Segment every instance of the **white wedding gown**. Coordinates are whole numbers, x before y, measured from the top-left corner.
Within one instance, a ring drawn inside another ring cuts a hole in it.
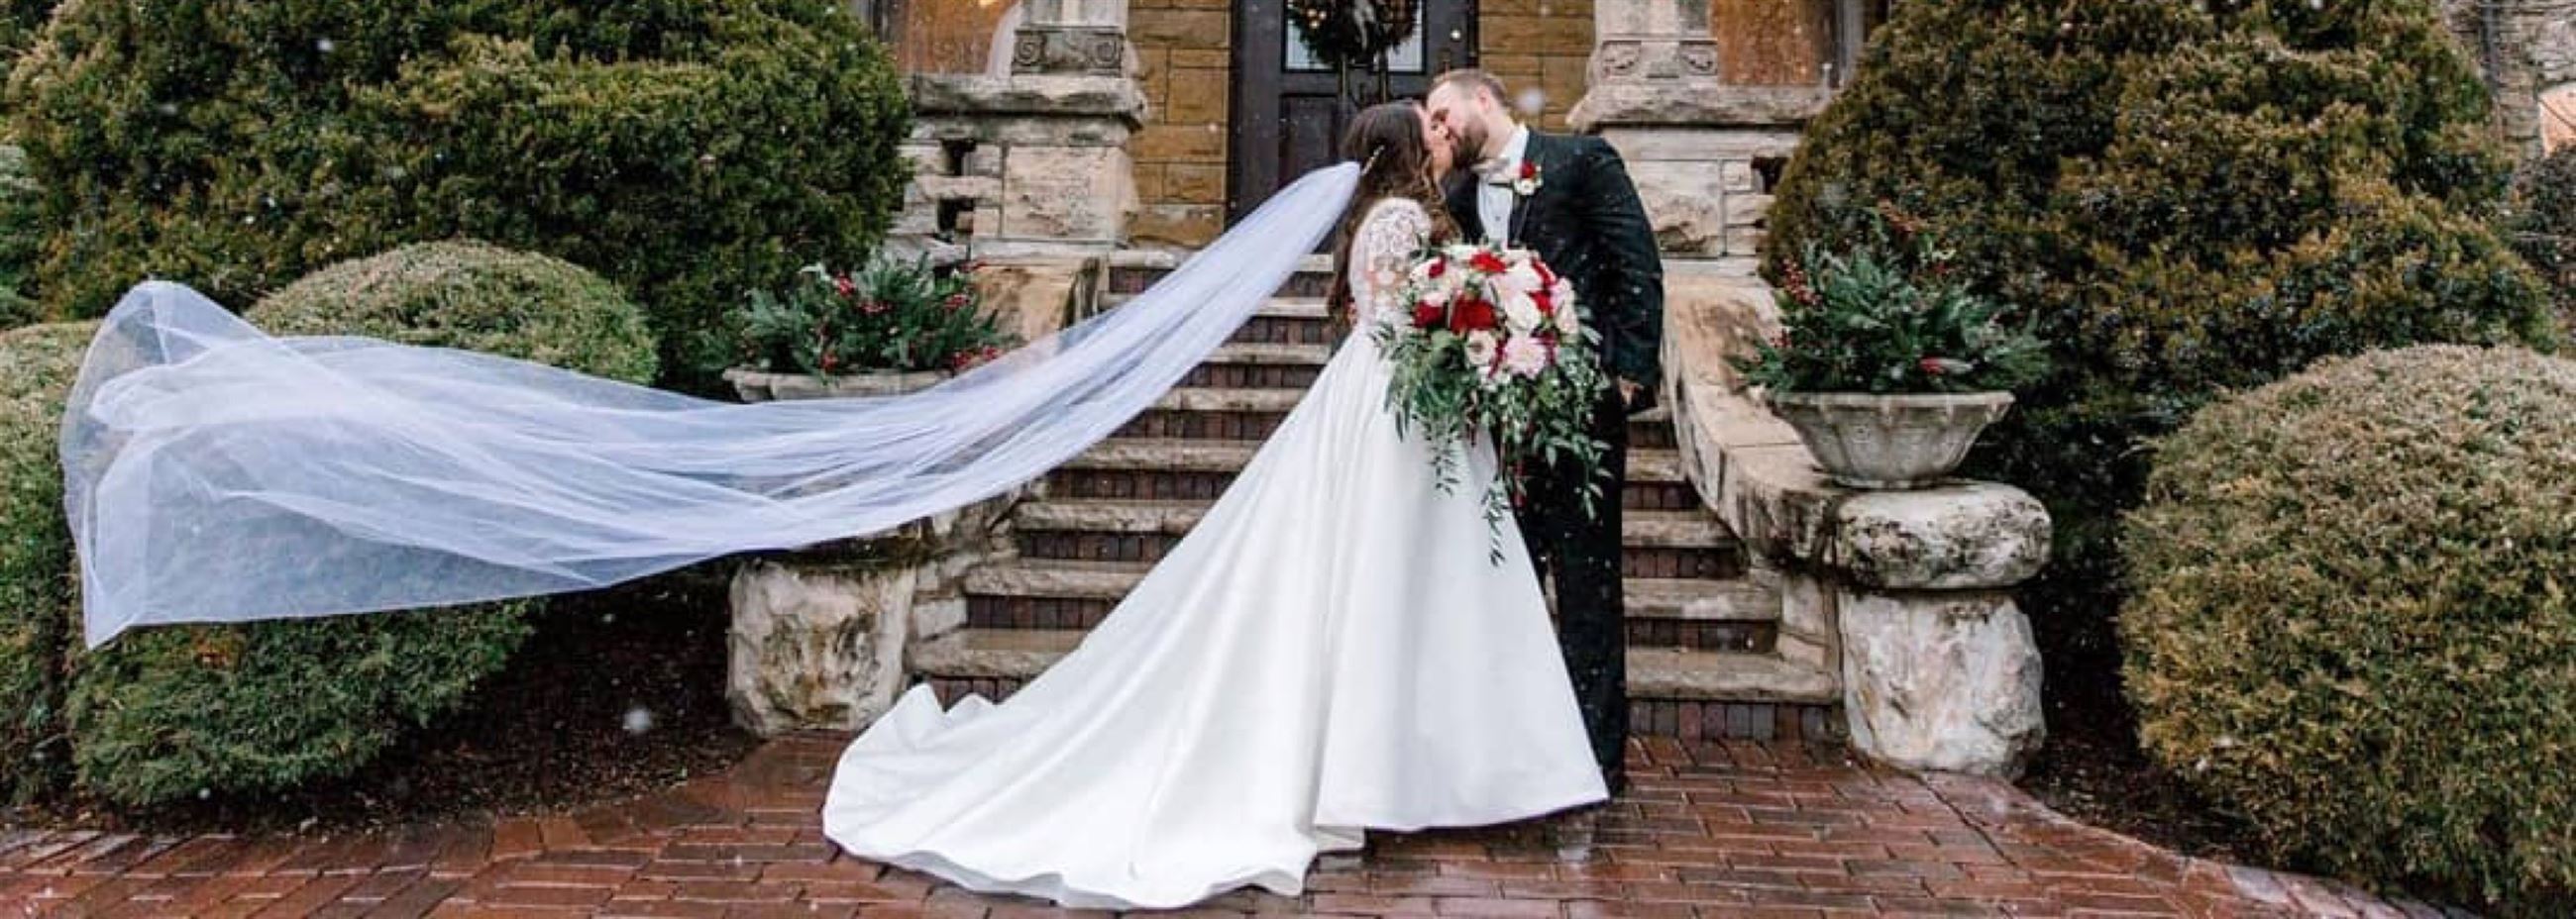
[[[1499,563],[1491,561],[1482,494],[1496,469],[1490,447],[1478,446],[1453,492],[1438,488],[1423,440],[1400,435],[1384,400],[1390,372],[1366,332],[1352,335],[1304,398],[1198,525],[1071,654],[1000,705],[973,696],[944,712],[928,685],[916,685],[841,756],[822,812],[826,836],[854,855],[931,873],[978,891],[1024,894],[1083,908],[1176,908],[1247,884],[1294,896],[1317,852],[1360,848],[1364,830],[1489,825],[1544,814],[1606,798],[1520,534],[1504,526]],[[1370,311],[1429,230],[1428,217],[1410,201],[1376,203],[1357,234],[1351,281],[1357,308]]]

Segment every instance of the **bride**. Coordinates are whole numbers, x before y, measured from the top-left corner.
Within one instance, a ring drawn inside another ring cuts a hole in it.
[[[1000,705],[972,696],[944,712],[927,684],[915,686],[841,755],[822,813],[826,835],[854,855],[928,872],[978,891],[1023,894],[1085,908],[1174,908],[1248,884],[1295,896],[1316,853],[1360,848],[1364,831],[1501,824],[1607,798],[1520,534],[1503,527],[1501,560],[1492,562],[1481,495],[1497,468],[1489,446],[1477,446],[1456,488],[1439,488],[1423,441],[1401,434],[1385,403],[1389,369],[1370,334],[1352,334],[1301,402],[1194,531],[1069,655]],[[1456,235],[1435,184],[1451,155],[1418,105],[1398,101],[1360,112],[1343,141],[1344,156],[1365,164],[1341,233],[1333,307],[1359,329],[1388,308],[1416,250]]]

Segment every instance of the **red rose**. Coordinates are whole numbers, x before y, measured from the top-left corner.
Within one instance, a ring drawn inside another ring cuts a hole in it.
[[[1499,256],[1489,251],[1479,251],[1470,260],[1471,267],[1480,272],[1491,275],[1504,273],[1509,267]]]
[[[1492,302],[1479,298],[1470,298],[1461,301],[1449,314],[1449,329],[1454,332],[1497,329],[1499,324],[1496,310]]]
[[[1539,175],[1539,168],[1534,161],[1524,160],[1521,165],[1520,179],[1536,179]]]
[[[1435,258],[1429,262],[1426,272],[1427,278],[1437,279],[1445,275],[1447,271],[1447,260],[1443,258]]]
[[[855,289],[855,283],[845,275],[833,277],[833,284],[838,294],[844,297],[853,296]]]
[[[1439,327],[1445,317],[1445,310],[1440,305],[1426,302],[1415,305],[1413,316],[1414,324],[1417,328],[1430,329]]]

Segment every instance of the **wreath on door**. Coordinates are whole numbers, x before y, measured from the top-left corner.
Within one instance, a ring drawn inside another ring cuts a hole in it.
[[[1392,93],[1387,74],[1387,55],[1415,35],[1420,0],[1286,0],[1290,19],[1298,27],[1301,40],[1318,59],[1333,67],[1341,77],[1345,97],[1349,97],[1350,75],[1355,71],[1377,74],[1378,102]]]

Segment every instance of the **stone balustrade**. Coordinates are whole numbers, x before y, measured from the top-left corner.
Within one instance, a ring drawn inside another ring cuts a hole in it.
[[[1710,506],[1780,580],[1784,604],[1778,650],[1790,660],[1839,669],[1849,738],[1854,751],[1899,768],[2015,776],[2045,736],[2040,702],[2041,666],[2028,621],[2013,603],[2010,590],[2036,574],[2048,558],[2051,535],[2049,517],[2035,498],[2008,486],[1973,481],[1914,491],[1854,491],[1829,484],[1795,433],[1758,403],[1726,360],[1756,336],[1768,337],[1778,326],[1770,290],[1757,279],[1714,262],[1673,262],[1668,287],[1667,388],[1690,478]]]

